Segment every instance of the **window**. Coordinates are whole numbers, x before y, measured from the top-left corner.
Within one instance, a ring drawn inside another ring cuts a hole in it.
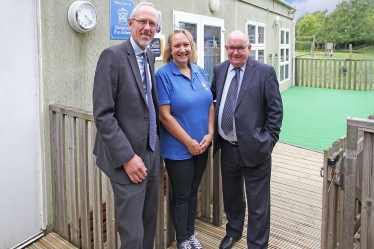
[[[175,27],[183,28],[188,30],[192,34],[196,47],[198,55],[198,59],[197,64],[204,68],[208,79],[211,83],[213,76],[213,67],[217,64],[223,61],[224,55],[224,37],[222,33],[224,25],[224,20],[216,18],[194,14],[178,11],[173,11],[174,21]]]
[[[280,32],[280,52],[279,50],[280,58],[280,70],[279,74],[280,82],[284,81],[289,79],[290,75],[290,31],[285,29],[281,29]]]
[[[245,29],[248,36],[249,41],[252,46],[252,51],[251,49],[250,57],[259,61],[265,63],[265,36],[266,32],[265,31],[266,27],[265,24],[248,21],[246,21],[246,25]]]

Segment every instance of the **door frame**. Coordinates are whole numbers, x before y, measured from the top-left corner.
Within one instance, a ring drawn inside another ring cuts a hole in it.
[[[185,12],[173,10],[173,25],[175,29],[179,27],[179,22],[184,22],[198,25],[197,26],[197,46],[198,60],[196,64],[204,68],[204,26],[208,26],[219,27],[221,28],[220,47],[220,54],[221,62],[223,62],[225,53],[224,44],[225,44],[224,35],[225,30],[224,25],[224,19],[201,15]]]

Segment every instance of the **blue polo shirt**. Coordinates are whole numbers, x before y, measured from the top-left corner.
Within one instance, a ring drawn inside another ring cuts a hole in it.
[[[191,71],[191,80],[181,73],[172,60],[156,72],[155,76],[156,80],[156,86],[160,105],[170,104],[170,108],[171,114],[189,135],[199,143],[208,132],[208,122],[209,112],[213,99],[210,89],[210,84],[207,79],[204,70],[195,64],[189,63]],[[161,157],[174,160],[183,160],[191,158],[193,155],[188,150],[186,146],[168,132],[165,127],[161,123],[160,137]]]

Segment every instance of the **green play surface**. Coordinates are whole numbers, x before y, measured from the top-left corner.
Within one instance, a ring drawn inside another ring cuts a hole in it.
[[[322,152],[326,148],[332,145],[332,143],[344,135],[346,135],[346,129],[347,117],[368,118],[368,116],[374,114],[374,91],[362,91],[342,90],[304,87],[292,87],[281,93],[283,102],[284,113],[282,126],[279,141],[306,148]]]

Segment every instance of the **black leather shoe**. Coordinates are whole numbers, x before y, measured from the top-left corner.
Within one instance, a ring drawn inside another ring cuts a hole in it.
[[[240,237],[235,239],[236,238],[229,237],[231,236],[226,235],[223,239],[220,244],[219,249],[231,249],[235,243],[237,241],[241,239],[241,235]]]

